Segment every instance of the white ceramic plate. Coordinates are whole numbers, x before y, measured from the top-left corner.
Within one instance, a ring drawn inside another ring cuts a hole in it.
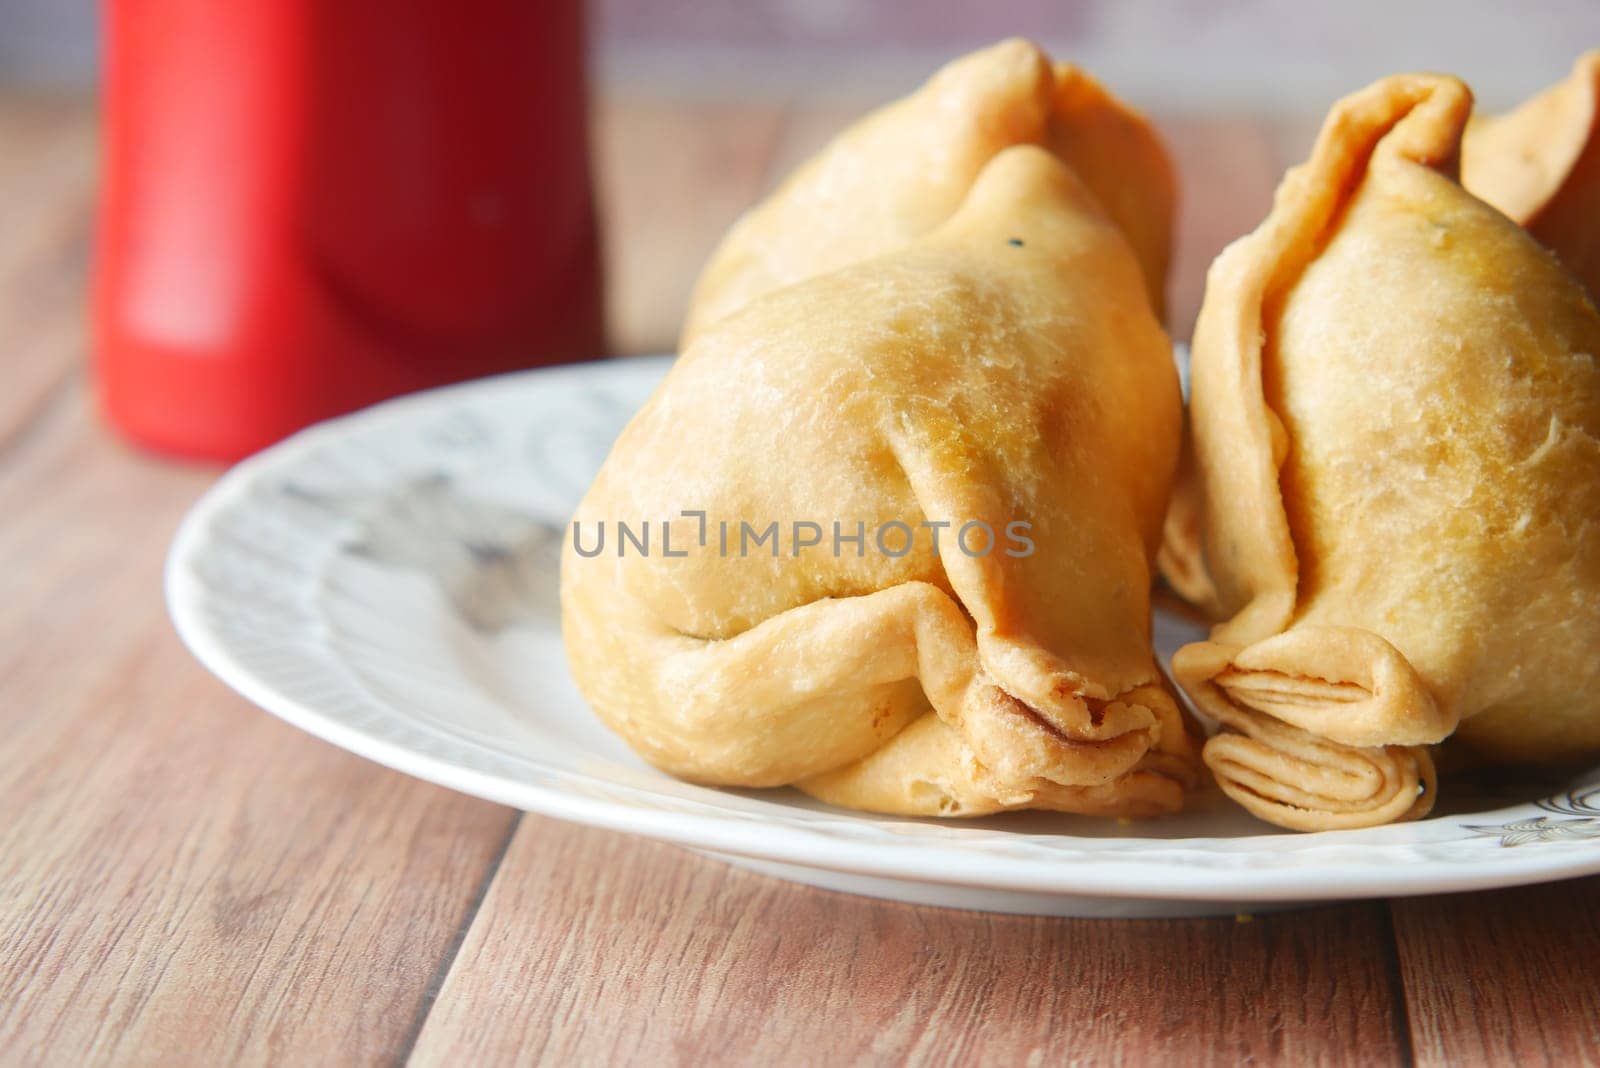
[[[204,665],[253,702],[318,737],[401,771],[483,798],[588,824],[658,838],[816,885],[928,904],[1059,915],[1179,915],[1260,909],[1301,902],[1485,888],[1600,872],[1600,767],[1574,782],[1531,779],[1448,784],[1445,812],[1419,823],[1358,831],[1286,835],[1227,806],[1143,825],[1042,814],[1017,814],[961,823],[882,817],[829,808],[794,791],[725,791],[684,784],[650,768],[592,717],[568,676],[559,632],[557,561],[568,518],[621,427],[665,372],[667,360],[655,357],[512,375],[405,398],[310,430],[234,468],[196,505],[178,533],[167,566],[167,597],[179,634]],[[1164,655],[1193,634],[1187,624],[1161,617],[1157,636]]]

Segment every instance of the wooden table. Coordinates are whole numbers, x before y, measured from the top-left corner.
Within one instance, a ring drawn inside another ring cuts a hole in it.
[[[969,914],[888,904],[789,885],[656,844],[518,813],[392,773],[299,733],[235,696],[193,663],[169,629],[159,592],[162,555],[180,515],[218,472],[154,461],[121,446],[97,422],[85,370],[84,291],[96,154],[93,110],[81,101],[0,96],[0,771],[0,1060],[10,1063],[499,1063],[553,1061],[858,1063],[956,1059],[1008,1064],[1119,1060],[1427,1062],[1595,1058],[1600,1047],[1600,879],[1474,895],[1356,904],[1241,920],[1062,921]],[[696,266],[736,212],[842,121],[845,113],[768,105],[676,104],[622,96],[602,100],[598,124],[617,347],[629,351],[667,348]],[[1174,295],[1176,332],[1187,333],[1209,257],[1260,217],[1280,169],[1307,149],[1307,123],[1165,118],[1187,192]]]

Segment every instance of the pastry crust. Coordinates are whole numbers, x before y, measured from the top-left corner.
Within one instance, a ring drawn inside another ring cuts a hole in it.
[[[1558,255],[1568,270],[1594,294],[1600,293],[1600,52],[1600,48],[1580,56],[1567,78],[1503,116],[1475,119],[1467,129],[1462,152],[1462,181],[1467,190],[1505,213]]]
[[[1203,492],[1194,457],[1193,434],[1189,427],[1189,416],[1186,411],[1185,425],[1173,490],[1165,517],[1162,544],[1157,552],[1156,565],[1160,576],[1188,612],[1207,622],[1214,622],[1223,618],[1217,590],[1204,561],[1202,552]]]
[[[1159,678],[1148,640],[1150,567],[1177,449],[1181,405],[1167,340],[1150,310],[1138,262],[1091,192],[1050,152],[1021,145],[998,152],[952,218],[899,250],[763,294],[701,330],[653,397],[624,432],[575,518],[581,530],[619,521],[669,521],[675,557],[608,551],[587,559],[568,543],[561,568],[564,633],[575,678],[599,716],[654,764],[693,781],[740,786],[795,784],[832,803],[912,815],[971,815],[1023,807],[1141,816],[1176,810],[1199,770],[1196,746]],[[720,551],[719,522],[903,525],[913,534],[908,551],[779,552]],[[948,541],[962,525],[980,520],[996,531],[1026,520],[1033,552],[969,555]],[[705,511],[710,533],[703,544],[685,510]],[[927,522],[951,524],[936,555]]]
[[[1140,263],[1153,308],[1161,315],[1176,196],[1176,179],[1165,150],[1147,120],[1103,89],[1092,77],[1068,64],[1055,64],[1031,42],[1013,38],[950,63],[913,94],[859,120],[783,182],[776,192],[736,222],[716,249],[694,288],[679,348],[684,352],[707,327],[766,292],[898,249],[945,223],[963,202],[978,174],[1002,149],[1019,144],[1043,144],[1073,168],[1128,239]]]
[[[1460,188],[1453,173],[1472,95],[1453,77],[1408,74],[1382,80],[1333,108],[1308,163],[1286,175],[1267,221],[1223,252],[1211,269],[1193,350],[1191,414],[1200,521],[1167,552],[1203,564],[1227,620],[1173,661],[1178,683],[1224,730],[1206,743],[1204,757],[1227,794],[1267,821],[1302,830],[1371,825],[1424,815],[1433,803],[1431,745],[1453,732],[1496,760],[1557,760],[1600,749],[1600,318],[1577,283],[1520,228]]]

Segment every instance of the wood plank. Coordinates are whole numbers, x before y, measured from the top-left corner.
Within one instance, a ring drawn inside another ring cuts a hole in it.
[[[412,1064],[617,1063],[943,1063],[1243,1062],[1250,1061],[1395,1063],[1404,1059],[1383,907],[1371,905],[1310,910],[1237,923],[1233,918],[1148,921],[1049,920],[908,907],[783,883],[662,845],[525,816],[420,1035]]]
[[[0,1048],[19,1062],[364,1063],[392,1060],[408,1047],[432,975],[449,954],[512,825],[513,813],[400,776],[311,739],[246,704],[204,673],[172,635],[161,601],[160,564],[175,521],[213,472],[155,463],[125,451],[95,425],[81,383],[57,398],[0,465],[0,559],[26,563],[0,569],[0,894]]]
[[[84,350],[85,284],[97,159],[97,130],[92,103],[79,97],[32,96],[0,93],[0,204],[7,206],[0,213],[0,325],[4,326],[5,356],[0,362],[0,449],[80,364]]]
[[[783,109],[779,105],[676,101],[628,95],[600,99],[595,113],[595,146],[607,289],[609,346],[618,353],[673,352],[693,281],[723,233],[755,199],[765,180]]]
[[[1394,901],[1391,908],[1417,1061],[1419,1065],[1522,1064],[1600,1064],[1600,877],[1525,888]]]

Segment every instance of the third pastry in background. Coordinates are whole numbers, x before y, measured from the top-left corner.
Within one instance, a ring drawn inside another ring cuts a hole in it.
[[[1555,253],[1592,294],[1600,294],[1600,49],[1582,55],[1567,78],[1503,116],[1475,119],[1468,127],[1462,149],[1462,180],[1466,188],[1518,222]]]

